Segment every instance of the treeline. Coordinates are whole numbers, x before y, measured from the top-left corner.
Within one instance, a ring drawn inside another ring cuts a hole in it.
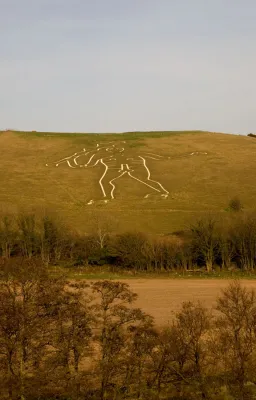
[[[168,327],[156,327],[151,317],[133,305],[137,297],[124,282],[100,281],[89,284],[78,282],[69,282],[62,278],[50,278],[44,265],[31,261],[18,259],[2,262],[0,288],[0,400],[88,400],[119,400],[123,399],[166,400],[192,400],[197,399],[220,400],[242,400],[256,398],[256,296],[255,291],[244,288],[237,282],[232,283],[222,294],[213,314],[200,303],[184,302]]]
[[[222,222],[211,216],[198,219],[186,232],[177,232],[168,236],[157,236],[153,237],[139,232],[127,232],[119,234],[113,234],[108,224],[97,220],[90,234],[80,234],[73,232],[57,219],[47,215],[38,218],[35,214],[3,215],[0,219],[0,257],[7,259],[14,257],[40,258],[44,265],[63,265],[69,267],[92,265],[106,265],[135,271],[170,271],[174,270],[183,271],[199,268],[205,269],[209,272],[215,269],[223,270],[238,268],[242,270],[253,271],[256,266],[256,214],[247,214],[243,211],[230,213],[230,217]]]

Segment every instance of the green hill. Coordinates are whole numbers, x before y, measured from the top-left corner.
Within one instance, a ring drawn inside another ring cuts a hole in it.
[[[116,221],[117,230],[136,230],[159,233],[167,233],[184,228],[199,214],[211,212],[224,216],[229,200],[237,195],[246,209],[253,209],[256,197],[255,172],[256,140],[251,137],[197,131],[193,132],[136,132],[117,134],[72,134],[4,131],[0,133],[1,162],[0,167],[1,184],[0,189],[0,209],[4,212],[14,212],[34,210],[40,212],[47,210],[55,211],[59,215],[70,225],[83,232],[89,231],[91,222],[91,213],[104,221],[110,219]],[[71,157],[61,162],[57,168],[56,163],[67,157]],[[91,158],[90,165],[85,166]]]

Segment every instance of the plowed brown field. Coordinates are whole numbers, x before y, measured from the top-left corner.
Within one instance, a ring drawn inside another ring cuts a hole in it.
[[[221,294],[221,290],[227,287],[231,280],[220,280],[216,279],[210,280],[195,279],[191,280],[175,280],[153,279],[149,279],[147,280],[125,280],[124,282],[129,284],[131,289],[139,295],[138,299],[136,302],[136,306],[141,308],[146,312],[154,317],[157,325],[166,325],[172,320],[174,312],[178,311],[183,301],[200,301],[205,307],[214,308],[216,303],[216,298]],[[256,280],[242,280],[241,284],[247,287],[256,289]]]

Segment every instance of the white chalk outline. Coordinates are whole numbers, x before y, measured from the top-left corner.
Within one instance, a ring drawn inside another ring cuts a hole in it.
[[[103,160],[103,159],[100,160],[101,164],[103,164],[105,166],[105,170],[99,181],[99,184],[103,193],[103,196],[106,197],[107,197],[106,194],[104,187],[102,183],[102,181],[107,173],[108,169],[107,163],[106,165]]]
[[[189,154],[192,155],[200,155],[201,154],[206,155],[209,153],[205,152],[195,151],[197,152],[193,152]]]
[[[99,143],[96,144],[96,149],[87,151],[85,148],[81,152],[77,152],[60,160],[54,163],[57,168],[61,163],[66,163],[69,167],[74,169],[78,167],[92,168],[101,163],[104,167],[104,171],[98,182],[102,192],[104,198],[108,197],[107,196],[103,181],[109,170],[117,169],[120,174],[107,182],[112,188],[110,194],[111,199],[115,199],[114,194],[116,186],[113,182],[127,174],[133,179],[139,182],[157,192],[162,193],[160,197],[167,198],[169,193],[163,186],[161,183],[155,180],[151,179],[151,173],[148,167],[146,162],[146,158],[151,159],[158,161],[164,158],[163,156],[149,152],[145,152],[144,157],[140,156],[136,159],[132,157],[126,159],[127,161],[132,160],[132,164],[143,165],[147,173],[147,176],[145,181],[138,178],[132,174],[134,171],[129,165],[128,163],[122,163],[120,168],[110,167],[106,164],[105,160],[113,161],[117,160],[111,155],[107,157],[98,158],[94,164],[90,165],[94,160],[95,156],[100,150],[104,150],[107,152],[112,152],[117,149],[116,144],[117,142],[113,141],[113,142],[104,143],[104,146]],[[79,157],[91,154],[93,153],[90,157],[86,164],[79,165],[77,161]],[[122,148],[118,149],[118,153],[123,153],[125,149],[123,146]],[[88,204],[92,204],[95,202],[91,199]],[[156,184],[159,188],[154,187]],[[149,194],[144,197],[148,198]],[[121,143],[125,143],[125,141],[121,141]],[[106,203],[109,200],[105,200]],[[151,184],[155,184],[154,186]],[[73,163],[74,165],[70,164]]]

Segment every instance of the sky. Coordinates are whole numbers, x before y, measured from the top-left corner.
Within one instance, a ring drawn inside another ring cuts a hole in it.
[[[159,130],[205,130],[241,134],[256,133],[256,0],[0,0],[0,129],[7,129],[70,132],[113,132]]]

